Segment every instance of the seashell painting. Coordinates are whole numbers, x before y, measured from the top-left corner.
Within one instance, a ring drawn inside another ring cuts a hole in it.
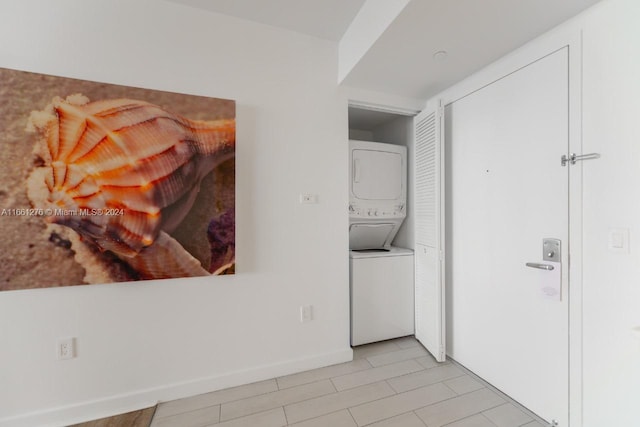
[[[118,86],[0,69],[0,97],[6,126],[0,135],[4,158],[16,154],[24,165],[5,177],[9,191],[0,192],[0,232],[18,228],[25,232],[29,242],[26,250],[11,250],[11,243],[3,243],[4,260],[0,259],[0,290],[227,274],[235,272],[235,103],[231,101]],[[37,271],[51,270],[52,274],[33,277],[28,266],[33,260]],[[40,253],[41,249],[52,251],[61,262],[52,261],[53,255]]]

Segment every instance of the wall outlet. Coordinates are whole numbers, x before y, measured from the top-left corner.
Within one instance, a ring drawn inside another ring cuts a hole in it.
[[[310,305],[300,306],[300,319],[301,323],[309,322],[313,319],[312,310],[312,306]]]
[[[58,339],[57,344],[56,352],[58,360],[62,360],[74,358],[76,356],[76,352],[75,337],[69,337],[67,338],[62,338]]]

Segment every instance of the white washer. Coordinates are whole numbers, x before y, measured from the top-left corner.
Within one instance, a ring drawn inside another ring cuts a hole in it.
[[[350,285],[351,307],[351,345],[355,346],[414,334],[414,255],[411,249],[392,247],[388,250],[350,251]]]

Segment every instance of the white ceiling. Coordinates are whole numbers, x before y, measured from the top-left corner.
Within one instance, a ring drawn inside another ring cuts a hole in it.
[[[339,41],[363,4],[366,0],[168,0],[170,1],[213,12],[232,16],[294,31],[317,37],[334,41]]]
[[[412,0],[348,75],[343,83],[350,86],[394,94],[412,98],[427,99],[559,24],[600,0]],[[441,49],[448,52],[448,58],[442,62],[434,61],[433,54]]]
[[[600,0],[412,0],[353,69],[342,83],[358,88],[425,100],[585,9]],[[217,13],[225,14],[330,40],[339,41],[365,0],[168,0],[173,2]],[[444,62],[433,61],[433,53],[445,49],[449,55]]]

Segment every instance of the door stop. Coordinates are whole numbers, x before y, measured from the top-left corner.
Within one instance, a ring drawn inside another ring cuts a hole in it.
[[[593,153],[582,155],[576,155],[575,153],[571,153],[569,157],[568,158],[565,154],[561,158],[561,166],[566,166],[567,162],[569,162],[573,165],[575,165],[577,161],[596,159],[598,159],[601,157],[599,153]]]

